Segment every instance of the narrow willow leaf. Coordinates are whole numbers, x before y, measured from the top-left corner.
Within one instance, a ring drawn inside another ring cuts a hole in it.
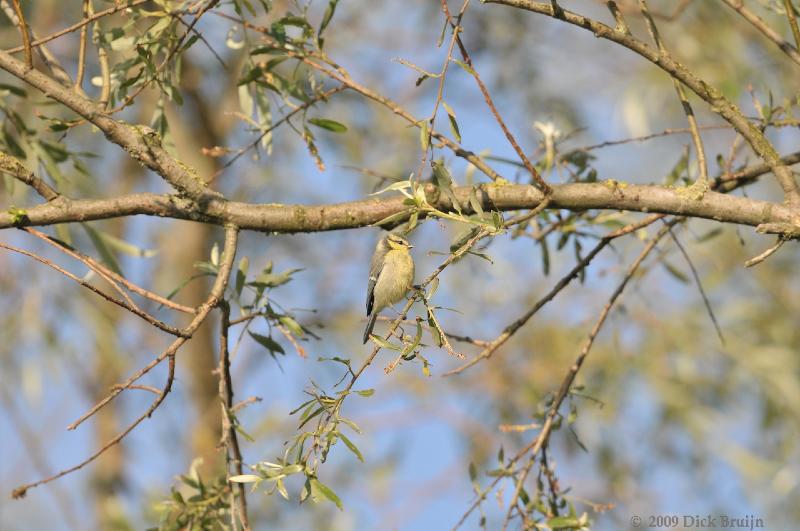
[[[282,479],[278,479],[275,484],[278,491],[284,499],[289,500],[289,496]]]
[[[453,110],[446,102],[442,102],[443,105],[448,115],[451,131],[456,139],[457,142],[461,143],[462,139],[457,121],[455,112]]]
[[[339,431],[338,436],[358,459],[363,463],[364,459],[363,455],[353,442],[343,434]]]
[[[229,481],[239,483],[251,483],[262,480],[261,476],[250,474],[243,474],[241,475],[237,475],[229,477]]]
[[[429,125],[426,119],[425,121],[422,121],[420,128],[420,142],[423,152],[426,152],[428,150],[430,138],[429,129]]]
[[[484,214],[484,211],[479,200],[477,196],[477,189],[473,186],[470,191],[469,200],[470,205],[474,212],[483,218]]]
[[[457,64],[468,73],[473,76],[475,75],[475,71],[469,65],[464,62],[457,60],[453,59],[451,60]]]
[[[405,192],[404,196],[405,195],[410,197],[407,191],[411,189],[411,181],[409,180],[395,182],[384,188],[380,190],[370,194],[371,195],[378,195],[390,191],[398,191]]]
[[[395,345],[384,339],[374,334],[371,334],[370,337],[372,340],[382,348],[393,350],[400,352],[403,350],[400,346]]]
[[[289,316],[284,315],[284,316],[279,317],[279,322],[285,326],[289,329],[291,333],[297,337],[304,337],[305,333],[302,327],[296,320]]]
[[[664,268],[675,278],[680,282],[684,284],[689,284],[690,280],[688,276],[678,269],[673,265],[667,262],[662,262]]]
[[[128,255],[138,257],[149,258],[158,255],[159,250],[145,249],[105,232],[100,232],[99,235],[108,246]]]
[[[344,509],[340,499],[332,489],[321,482],[316,478],[310,478],[311,496],[317,501],[321,496],[334,503],[340,511]]]
[[[237,296],[241,296],[242,290],[245,284],[247,272],[249,267],[249,258],[245,256],[240,261],[236,274],[235,287],[235,291]]]
[[[453,191],[453,180],[451,175],[444,164],[444,160],[440,160],[432,161],[431,165],[433,170],[433,174],[440,191],[452,204],[456,211],[457,211],[460,216],[462,212],[461,206]]]
[[[87,233],[95,248],[100,255],[102,262],[115,272],[121,276],[124,276],[114,254],[106,244],[101,232],[95,229],[86,223],[82,223],[81,225]]]
[[[347,127],[343,124],[339,122],[330,119],[320,118],[310,118],[308,122],[321,128],[337,133],[343,133],[347,131]]]
[[[328,5],[324,14],[317,33],[317,38],[320,39],[323,33],[329,24],[334,14],[339,0],[330,0]]]
[[[401,211],[386,217],[370,225],[373,226],[381,226],[386,224],[390,224],[395,222],[404,220],[408,217],[411,212],[417,212],[411,208],[407,210]]]
[[[257,334],[252,332],[248,332],[249,335],[260,344],[269,350],[271,354],[274,358],[274,353],[285,354],[284,350],[280,344],[270,337]]]

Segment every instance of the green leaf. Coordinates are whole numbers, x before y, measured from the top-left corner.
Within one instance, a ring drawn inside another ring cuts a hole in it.
[[[315,477],[310,478],[311,494],[312,498],[316,501],[320,500],[320,496],[325,498],[335,504],[339,510],[343,510],[343,506],[340,499],[332,489],[321,482]]]
[[[251,332],[248,332],[249,335],[260,344],[269,350],[273,358],[275,353],[285,354],[284,350],[281,345],[271,338],[272,337],[265,336]]]
[[[281,473],[287,475],[291,475],[299,473],[305,470],[305,466],[301,464],[291,464],[293,465],[288,465],[282,468]]]
[[[682,156],[673,167],[669,174],[665,177],[665,185],[672,185],[680,179],[680,177],[684,175],[688,168],[689,154],[688,146],[686,146]]]
[[[339,431],[338,436],[358,459],[363,463],[364,459],[360,451],[352,441]]]
[[[252,282],[249,284],[257,287],[272,288],[288,283],[290,281],[293,274],[304,270],[301,268],[293,268],[277,274],[273,274],[270,272],[263,272]]]
[[[420,130],[420,141],[421,147],[423,151],[428,151],[430,137],[429,132],[429,125],[427,120],[421,121]]]
[[[724,229],[721,227],[717,227],[713,229],[704,234],[699,236],[696,240],[699,244],[710,240],[716,237],[722,233]]]
[[[203,275],[198,275],[192,278],[196,278],[200,276],[204,276],[205,274],[216,275],[218,272],[219,268],[210,262],[198,261],[199,262],[194,262],[193,267],[203,272]]]
[[[360,434],[362,431],[358,425],[354,422],[351,420],[347,419],[343,417],[339,417],[339,421],[345,424],[349,427],[355,432]]]
[[[256,482],[262,480],[260,476],[252,474],[244,474],[240,475],[236,475],[229,478],[229,481],[237,483],[251,483]]]
[[[437,347],[441,347],[444,342],[440,332],[436,326],[435,322],[433,318],[429,316],[428,320],[429,330],[432,338]]]
[[[86,223],[82,223],[81,226],[87,233],[94,246],[100,255],[102,262],[119,275],[124,276],[118,263],[113,253],[106,244],[101,232],[95,229]]]
[[[317,399],[313,398],[303,403],[288,414],[293,415],[294,415],[302,409],[308,406],[316,401],[316,400]]]
[[[289,15],[284,17],[280,19],[279,23],[284,25],[289,26],[305,28],[310,28],[310,24],[308,22],[304,17],[298,16]]]
[[[457,64],[468,73],[473,76],[475,75],[475,71],[467,64],[466,63],[459,60],[451,59],[451,60]]]
[[[549,246],[547,242],[547,238],[545,237],[540,240],[540,241],[543,271],[544,276],[548,276],[550,271],[550,257]]]
[[[278,318],[280,323],[284,325],[294,336],[299,337],[303,337],[305,333],[302,327],[296,320],[289,316],[285,315]]]
[[[249,258],[246,256],[240,260],[238,268],[236,273],[235,286],[235,292],[239,297],[245,284],[247,272],[249,267]]]
[[[369,195],[378,195],[390,191],[398,191],[405,192],[404,196],[405,195],[411,195],[407,193],[411,188],[411,181],[409,180],[395,182],[384,188]]]
[[[339,0],[330,0],[322,19],[317,34],[317,38],[319,39],[329,24],[334,14]]]
[[[472,187],[470,191],[469,200],[470,205],[472,209],[479,217],[483,218],[484,214],[484,211],[480,202],[477,196],[477,191],[476,187]]]
[[[279,493],[287,500],[289,500],[289,496],[282,479],[278,479],[275,484],[276,487]]]
[[[433,297],[437,291],[439,286],[440,281],[438,276],[436,276],[429,285],[429,287],[428,291],[426,295],[426,299],[430,301]]]
[[[453,191],[453,180],[451,175],[444,164],[444,160],[441,159],[431,162],[434,177],[441,193],[451,202],[454,208],[460,216],[462,213],[461,206]]]
[[[371,334],[370,337],[372,340],[382,348],[393,350],[400,352],[403,350],[400,346],[395,345],[380,337],[374,334]]]
[[[304,419],[302,421],[298,427],[298,431],[300,429],[311,420],[326,410],[325,406],[320,406],[315,410],[311,413]],[[311,411],[311,406],[305,411]],[[306,413],[304,411],[304,416]],[[301,418],[302,420],[302,415]]]
[[[371,388],[369,389],[368,389],[353,391],[357,394],[364,397],[368,397],[372,396],[375,392],[375,389]]]
[[[249,71],[241,78],[237,84],[239,86],[245,85],[254,81],[262,76],[263,72],[262,67],[256,66]]]
[[[460,132],[456,119],[456,115],[452,108],[444,101],[442,103],[448,115],[451,130],[457,142],[461,143],[462,138]]]
[[[393,214],[386,217],[370,225],[378,227],[385,225],[394,223],[405,219],[409,217],[410,213],[417,212],[413,209],[408,209]]]
[[[250,51],[250,55],[273,54],[282,54],[286,52],[282,47],[270,46],[264,46],[256,48]]]
[[[18,87],[4,83],[0,83],[0,90],[5,90],[19,97],[24,98],[28,97],[26,91]]]
[[[675,278],[680,282],[684,284],[690,284],[691,282],[688,276],[674,266],[668,262],[662,262],[665,269]]]
[[[158,255],[159,251],[154,249],[145,249],[124,240],[116,237],[106,232],[99,232],[99,235],[108,246],[130,256],[149,258]]]
[[[347,127],[343,124],[336,121],[330,119],[318,118],[310,118],[308,122],[321,128],[337,133],[343,133],[347,131]]]
[[[422,333],[421,319],[419,317],[416,323],[416,334],[414,340],[410,343],[405,346],[401,352],[401,356],[405,357],[413,351],[414,351],[421,341]]]
[[[583,525],[578,519],[574,517],[561,516],[552,518],[547,521],[547,525],[552,529],[580,529]]]

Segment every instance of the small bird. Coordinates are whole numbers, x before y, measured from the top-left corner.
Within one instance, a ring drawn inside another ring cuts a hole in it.
[[[414,263],[410,251],[413,246],[404,238],[394,233],[390,233],[378,242],[370,264],[369,278],[367,290],[366,307],[369,320],[363,336],[363,343],[367,342],[375,324],[378,313],[387,307],[399,302],[405,295],[412,285],[414,276]]]

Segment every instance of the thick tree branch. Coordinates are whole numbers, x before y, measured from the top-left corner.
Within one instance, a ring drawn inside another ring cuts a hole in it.
[[[742,0],[723,0],[721,1],[738,13],[756,29],[776,45],[795,63],[800,64],[800,53],[798,49],[771,28],[766,21],[750,10],[745,6]]]
[[[734,127],[748,143],[756,154],[768,164],[784,192],[786,201],[795,205],[800,204],[800,190],[791,170],[780,159],[779,154],[760,129],[748,120],[737,106],[726,98],[719,89],[710,85],[687,68],[659,50],[623,31],[614,28],[595,20],[565,9],[554,10],[552,3],[535,2],[530,0],[482,0],[486,3],[500,4],[549,16],[580,27],[593,33],[596,37],[609,40],[633,51],[665,71],[693,91],[710,106],[711,110],[718,114]]]
[[[106,114],[104,109],[71,88],[66,87],[38,71],[30,68],[4,51],[0,51],[0,67],[39,90],[47,97],[64,105],[98,127],[110,141],[118,145],[132,157],[162,177],[180,192],[193,200],[203,204],[212,202],[220,196],[207,188],[196,172],[167,153],[161,146],[160,137],[148,128],[128,124],[115,120]]]
[[[225,236],[225,242],[218,274],[206,301],[198,307],[197,314],[189,325],[183,329],[186,337],[179,337],[159,356],[146,367],[127,380],[124,384],[114,387],[113,392],[93,407],[91,411],[67,428],[74,429],[120,393],[129,387],[156,365],[168,358],[168,373],[165,385],[146,411],[97,451],[79,463],[47,478],[20,486],[12,491],[12,498],[16,499],[24,497],[29,489],[51,482],[82,468],[92,462],[112,447],[117,444],[159,407],[169,393],[174,382],[175,370],[175,357],[179,348],[192,336],[214,308],[219,305],[225,292],[233,265],[238,243],[238,231],[237,227],[227,226]]]
[[[184,200],[175,196],[141,193],[111,199],[69,200],[62,198],[25,210],[16,209],[12,212],[0,212],[0,229],[21,225],[36,226],[114,218],[135,215],[147,215],[205,222],[218,225],[233,224],[245,230],[285,233],[342,230],[372,225],[394,214],[411,210],[402,196],[318,205],[253,204],[218,199],[203,205]],[[684,189],[650,185],[637,185],[608,181],[603,183],[574,183],[553,186],[551,201],[547,208],[578,211],[592,209],[628,210],[645,213],[657,213],[711,219],[722,222],[754,226],[765,224],[784,224],[800,228],[800,210],[784,204],[734,196],[708,191],[700,199],[687,194]],[[477,190],[477,196],[485,210],[505,211],[536,208],[545,196],[533,185],[484,185]],[[453,211],[449,199],[439,195],[436,187],[428,183],[426,190],[429,203],[442,211]],[[461,205],[469,205],[470,187],[456,187],[454,192]]]

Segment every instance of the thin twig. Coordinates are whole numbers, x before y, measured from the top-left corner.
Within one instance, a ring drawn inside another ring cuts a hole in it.
[[[702,140],[698,127],[695,115],[682,84],[678,79],[671,75],[669,75],[681,103],[689,125],[691,135],[695,148],[700,175],[692,186],[700,188],[701,193],[708,189],[709,185],[708,170],[704,146]],[[639,0],[639,6],[649,32],[660,53],[668,57],[670,56],[660,37],[655,23],[648,10],[646,0]]]
[[[688,253],[675,234],[671,229],[669,233],[684,257],[689,266],[707,311],[723,347],[725,346],[725,340],[722,331],[712,307],[703,287],[700,277]]]
[[[86,413],[66,428],[72,431],[93,415],[131,385],[168,357],[172,357],[179,349],[194,333],[205,320],[210,311],[217,305],[222,298],[226,287],[232,266],[233,256],[236,250],[237,230],[229,227],[226,231],[226,237],[221,266],[215,282],[206,301],[197,308],[195,317],[187,327],[182,330],[185,336],[177,339],[164,351],[149,363],[131,376],[121,384],[114,386],[112,392],[96,404]]]
[[[487,346],[490,342],[483,340],[475,339],[468,336],[460,335],[441,330],[451,340],[470,344],[481,347]],[[392,322],[395,320],[390,317],[381,315],[377,317],[377,321]],[[416,321],[405,319],[399,324],[404,325],[416,325]],[[426,324],[422,324],[423,327],[430,332],[436,329]]]
[[[451,16],[449,12],[446,0],[441,0],[442,8],[447,19],[446,24],[450,24],[452,28],[452,34],[445,59],[438,77],[437,93],[434,102],[434,107],[430,116],[427,121],[429,125],[427,135],[423,146],[423,151],[419,166],[415,173],[416,183],[421,182],[423,169],[427,160],[429,150],[432,144],[431,141],[434,129],[436,116],[443,97],[444,87],[447,75],[448,68],[451,60],[458,34],[461,29],[461,20],[469,4],[469,0],[464,1],[454,23],[450,20]]]
[[[795,9],[791,0],[785,0],[783,1],[787,16],[795,41],[795,47],[800,49],[800,28],[798,24],[795,12]]]
[[[37,39],[30,43],[32,48],[38,47],[45,43],[49,42],[62,36],[73,32],[94,21],[121,11],[144,4],[151,0],[134,0],[128,3],[119,4],[97,13],[89,17],[85,18],[79,22],[45,37]],[[12,54],[25,50],[24,45],[6,50],[6,53]]]
[[[551,192],[551,188],[544,180],[528,158],[505,123],[497,109],[489,92],[478,73],[466,48],[459,36],[455,25],[454,28],[454,35],[464,62],[470,67],[470,73],[477,83],[486,103],[495,119],[502,130],[508,141],[519,157],[525,167],[542,192],[548,197]],[[443,8],[450,19],[446,1],[442,0]]]
[[[183,337],[184,332],[161,321],[123,300],[118,299],[108,294],[91,284],[64,269],[50,261],[31,252],[12,246],[6,244],[0,243],[0,247],[29,257],[51,268],[76,282],[110,302],[119,306],[131,312],[156,327],[172,335]]]
[[[108,281],[113,284],[112,280],[121,283],[129,290],[164,306],[188,314],[194,314],[198,309],[177,303],[139,286],[123,277],[103,264],[98,262],[91,257],[83,254],[62,242],[47,235],[33,228],[28,227],[21,229],[39,238],[76,259],[82,262]]]
[[[760,17],[747,8],[742,0],[720,0],[738,13],[758,31],[771,41],[793,61],[800,65],[800,52],[789,42],[776,32]]]
[[[82,90],[82,86],[85,74],[87,42],[88,36],[88,30],[87,26],[82,26],[80,30],[78,60],[78,68],[75,81],[75,90]],[[90,16],[91,0],[83,0],[83,17],[86,18]]]
[[[23,43],[22,47],[24,51],[25,63],[29,69],[33,69],[33,61],[29,30],[24,15],[20,2],[20,0],[12,0],[12,4],[14,8],[16,16],[17,16],[19,29]]]
[[[612,294],[602,310],[581,351],[569,369],[553,402],[545,418],[543,426],[530,451],[530,458],[516,482],[515,487],[502,529],[506,530],[520,495],[524,483],[537,455],[549,439],[558,410],[568,394],[576,376],[588,356],[595,339],[606,320],[613,306],[643,261],[655,247],[662,237],[669,231],[670,227],[683,220],[681,218],[675,218],[666,223],[648,243],[630,266],[622,280]]]
[[[233,398],[233,387],[230,370],[230,363],[228,343],[228,335],[230,327],[230,306],[223,300],[219,305],[221,311],[220,346],[218,373],[219,382],[218,391],[222,413],[221,417],[222,427],[222,445],[225,449],[226,457],[226,467],[228,471],[232,461],[236,475],[243,475],[243,460],[232,410],[234,405]],[[230,506],[234,523],[237,517],[245,531],[250,529],[248,517],[245,484],[237,482],[231,489],[231,497]],[[235,524],[233,530],[238,529]],[[238,501],[235,493],[238,492]]]
[[[12,498],[23,498],[29,489],[48,483],[82,468],[96,459],[110,448],[117,444],[145,419],[150,417],[168,395],[174,382],[175,368],[175,356],[178,347],[188,339],[181,337],[161,355],[157,359],[157,363],[151,365],[151,367],[169,357],[167,381],[160,393],[146,411],[120,433],[109,441],[96,452],[78,464],[47,478],[15,488],[12,492]],[[185,330],[189,338],[205,320],[212,309],[218,306],[223,297],[234,262],[238,238],[238,228],[229,226],[226,227],[224,251],[218,275],[207,299],[200,307],[195,318]],[[93,408],[91,414],[98,410],[115,396],[134,383],[135,379],[129,379],[127,382],[116,388],[114,392]],[[140,376],[145,373],[140,370]],[[89,416],[82,417],[81,421]]]
[[[24,497],[29,489],[48,483],[69,474],[82,468],[96,459],[112,447],[117,444],[129,433],[145,419],[149,417],[159,406],[170,391],[174,380],[175,366],[175,360],[174,356],[170,356],[168,375],[164,386],[159,395],[150,406],[145,413],[140,416],[125,429],[109,441],[93,454],[83,461],[72,467],[63,470],[56,474],[44,479],[15,488],[12,492],[12,498],[16,499]]]
[[[645,227],[664,217],[662,214],[654,214],[641,221],[627,225],[627,226],[605,235],[591,251],[585,256],[564,276],[558,281],[552,289],[535,303],[533,307],[504,329],[502,333],[477,355],[468,362],[443,374],[446,377],[461,373],[471,367],[484,360],[489,358],[540,310],[577,277],[591,262],[612,240]]]
[[[331,96],[347,88],[344,84],[332,89],[316,95],[308,101],[289,112],[276,122],[266,129],[260,132],[257,138],[245,147],[239,149],[230,160],[227,161],[210,177],[209,182],[213,181],[218,177],[248,151],[257,147],[264,137],[297,114],[309,108],[320,101],[325,101]]]
[[[306,358],[307,354],[305,350],[299,343],[291,332],[282,324],[279,323],[275,326],[293,346],[298,354],[301,358]]]
[[[745,267],[751,267],[759,264],[764,261],[778,250],[785,243],[786,239],[779,236],[775,244],[766,250],[755,257],[750,259],[745,262]]]
[[[555,9],[551,4],[529,0],[484,0],[485,3],[500,4],[537,13],[551,17],[591,32],[596,36],[616,43],[636,53],[648,61],[662,69],[682,83],[707,103],[712,111],[718,114],[734,127],[738,133],[742,135],[757,155],[769,165],[776,180],[783,190],[787,205],[800,205],[800,187],[791,169],[781,162],[779,153],[775,147],[758,128],[754,127],[736,105],[725,97],[720,90],[699,77],[686,67],[673,59],[660,53],[657,49],[630,35],[619,31],[599,21],[562,8]]]

